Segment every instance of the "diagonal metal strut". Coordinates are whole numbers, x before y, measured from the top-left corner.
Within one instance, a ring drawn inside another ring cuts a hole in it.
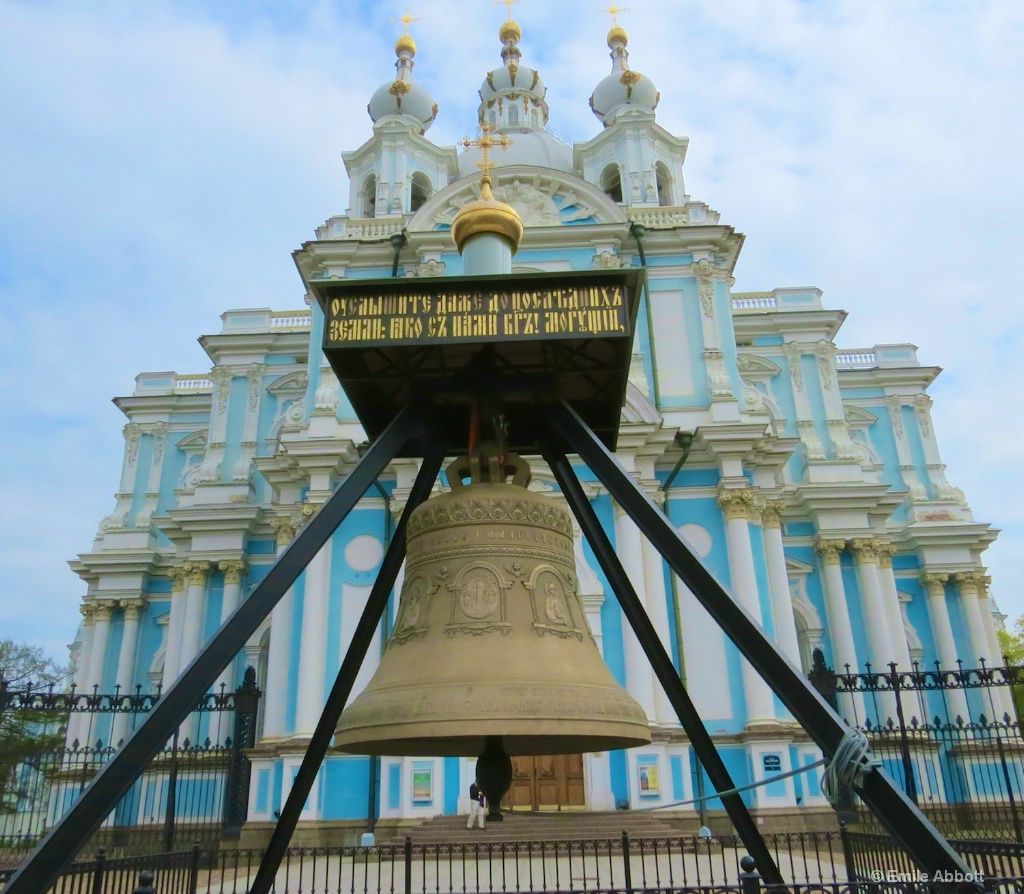
[[[175,682],[161,696],[150,713],[117,754],[104,767],[8,881],[4,894],[38,894],[49,889],[84,840],[93,834],[152,759],[236,655],[375,480],[411,438],[420,434],[422,411],[412,404],[403,409],[380,435],[349,474],[248,597],[226,621]]]
[[[798,669],[776,648],[765,632],[707,570],[646,493],[632,480],[615,458],[570,406],[563,401],[544,404],[542,411],[568,451],[577,453],[629,515],[747,660],[754,667],[828,758],[833,756],[848,727],[826,704]],[[884,770],[874,769],[856,791],[920,867],[933,876],[970,877],[971,869]]]
[[[386,609],[391,592],[406,553],[406,526],[412,511],[428,498],[442,463],[443,455],[439,448],[428,452],[407,500],[401,519],[395,531],[324,708],[264,854],[249,894],[269,894],[306,800],[328,750],[340,717],[365,658],[375,630]]]
[[[545,458],[605,573],[625,614],[681,722],[700,761],[718,792],[725,792],[735,787],[730,775],[687,692],[678,674],[596,514],[585,494],[565,454],[547,450]],[[734,826],[767,883],[782,885],[784,881],[771,853],[739,794],[735,793],[720,796]]]

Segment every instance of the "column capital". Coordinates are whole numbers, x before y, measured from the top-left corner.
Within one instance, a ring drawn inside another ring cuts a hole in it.
[[[278,549],[288,546],[294,537],[296,532],[296,528],[291,518],[286,516],[278,516],[270,519],[270,525],[274,530],[276,534],[276,541]]]
[[[93,624],[95,620],[95,604],[88,602],[84,602],[79,605],[79,611],[83,618],[83,622],[87,627]]]
[[[647,494],[654,503],[661,509],[666,503],[666,494],[659,487],[655,486],[656,487],[646,487],[644,488]]]
[[[172,586],[172,593],[177,592],[182,592],[185,588],[187,575],[184,565],[179,565],[171,568]]]
[[[137,621],[147,605],[147,601],[142,598],[134,598],[132,599],[121,600],[121,606],[124,612],[126,621]]]
[[[892,557],[897,551],[895,545],[887,541],[877,540],[877,548],[880,567],[892,569]]]
[[[781,529],[782,517],[786,507],[786,501],[783,499],[768,499],[763,502],[762,511],[763,526],[766,528],[776,528]]]
[[[880,543],[875,537],[865,537],[863,538],[855,538],[850,541],[850,548],[857,558],[858,562],[869,564],[878,564],[880,556]]]
[[[929,597],[942,596],[944,593],[944,586],[949,580],[949,574],[945,573],[925,572],[920,575],[920,582],[924,586]]]
[[[986,599],[990,597],[989,590],[992,580],[990,576],[985,575],[984,569],[979,569],[979,572],[982,576],[979,585],[979,598]]]
[[[241,559],[218,561],[218,568],[223,572],[225,585],[234,584],[240,584],[242,576],[245,572],[248,566],[247,562],[243,557]]]
[[[758,489],[746,487],[748,488],[734,488],[720,489],[717,499],[717,504],[722,511],[727,521],[738,519],[749,521],[760,512],[762,502],[758,497]]]
[[[979,591],[985,585],[985,572],[979,569],[969,570],[971,571],[956,572],[951,576],[962,594],[969,593],[967,594],[978,595]]]
[[[207,561],[187,561],[184,565],[184,569],[189,587],[197,587],[205,585],[211,568],[211,562]]]
[[[94,602],[93,606],[95,614],[95,621],[110,621],[114,610],[116,606],[116,601],[112,599],[101,599]]]
[[[842,539],[832,539],[820,537],[815,544],[814,549],[821,557],[824,565],[838,565],[840,562],[840,555],[846,548],[846,541]]]

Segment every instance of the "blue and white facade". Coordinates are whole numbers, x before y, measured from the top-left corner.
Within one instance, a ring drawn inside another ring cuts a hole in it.
[[[696,552],[793,661],[807,669],[817,647],[831,666],[999,663],[995,611],[981,557],[996,532],[974,519],[964,495],[947,479],[930,413],[928,388],[940,370],[919,365],[914,345],[839,346],[836,341],[846,312],[829,308],[816,287],[736,294],[730,287],[744,237],[684,188],[686,141],[656,123],[657,91],[629,66],[625,31],[609,33],[612,69],[590,101],[604,127],[593,139],[570,146],[548,132],[543,81],[520,60],[518,25],[508,21],[501,29],[502,61],[481,86],[480,119],[514,141],[507,151],[494,153],[494,195],[517,209],[526,227],[514,271],[559,271],[646,265],[648,271],[618,449],[619,460],[662,506]],[[71,564],[87,586],[75,677],[79,688],[150,690],[175,678],[356,463],[365,436],[321,351],[323,316],[313,301],[299,310],[228,310],[220,332],[202,336],[210,370],[141,373],[133,394],[116,400],[126,417],[124,462],[113,511],[101,522],[93,547]],[[362,609],[417,466],[414,460],[396,461],[298,580],[220,682],[233,689],[251,664],[265,693],[252,775],[250,821],[269,822],[283,803]],[[477,195],[479,149],[436,146],[425,135],[437,108],[412,77],[413,42],[406,35],[398,42],[398,78],[377,91],[370,104],[374,137],[344,158],[351,181],[349,212],[327,221],[294,256],[303,281],[391,276],[395,234],[405,233],[396,274],[407,277],[458,276],[464,268],[448,232],[454,214]],[[584,472],[591,500],[738,785],[811,762],[820,756],[783,707],[600,485]],[[694,769],[688,741],[586,543],[577,537],[577,565],[590,625],[611,671],[647,711],[655,738],[650,748],[585,756],[586,802],[589,809],[648,806],[694,797]],[[474,762],[460,759],[367,758],[331,755],[302,815],[307,822],[361,821],[372,797],[382,820],[462,812]],[[749,796],[757,811],[825,804],[811,775],[775,783]],[[381,630],[355,689],[360,692],[372,674],[387,634]],[[556,491],[549,470],[537,462],[534,487]],[[115,726],[93,734],[115,742],[125,731]],[[194,728],[187,734],[215,737],[220,731]]]

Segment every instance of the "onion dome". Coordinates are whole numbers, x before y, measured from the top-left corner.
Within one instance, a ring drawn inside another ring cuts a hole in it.
[[[572,149],[546,131],[548,106],[545,100],[546,89],[537,71],[521,64],[521,52],[518,45],[522,35],[520,24],[509,18],[500,28],[502,66],[489,72],[479,91],[481,102],[478,111],[479,122],[495,133],[514,134],[514,141],[493,159],[498,166],[526,165],[549,168],[569,172],[573,171]],[[479,158],[478,152],[472,148],[459,157],[459,176],[471,175]]]
[[[397,75],[394,81],[382,85],[373,94],[367,108],[373,123],[377,124],[381,119],[391,116],[402,116],[417,120],[420,126],[419,133],[424,133],[434,121],[438,108],[429,92],[424,88],[414,83],[412,73],[417,45],[407,32],[398,38],[395,46]]]
[[[590,99],[590,105],[595,115],[606,127],[612,124],[621,113],[634,109],[640,109],[653,112],[658,103],[660,96],[651,80],[645,76],[629,68],[627,47],[628,37],[626,30],[616,24],[609,32],[607,40],[612,61],[612,72],[599,83]]]

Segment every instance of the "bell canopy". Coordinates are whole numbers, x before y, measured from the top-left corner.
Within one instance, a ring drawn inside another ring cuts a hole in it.
[[[607,12],[613,14],[613,26],[608,34],[607,41],[612,61],[612,71],[597,86],[590,99],[590,105],[596,117],[607,127],[614,123],[617,117],[624,112],[637,109],[653,112],[661,98],[654,84],[648,77],[630,69],[628,61],[628,33],[615,21],[615,14],[623,10],[613,4]]]
[[[405,24],[405,31],[398,39],[395,46],[396,57],[396,79],[384,84],[373,93],[367,108],[371,119],[375,125],[385,118],[392,116],[399,116],[415,119],[419,124],[419,134],[424,133],[434,121],[438,108],[431,95],[426,89],[414,83],[412,71],[417,47],[408,30],[408,24],[414,19],[408,12],[398,20]]]

